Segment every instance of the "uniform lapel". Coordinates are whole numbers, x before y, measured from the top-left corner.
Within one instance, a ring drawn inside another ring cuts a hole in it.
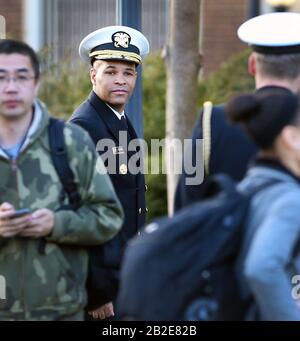
[[[143,151],[142,146],[139,140],[135,130],[129,119],[127,117],[128,132],[129,137],[129,141],[131,140],[135,140],[134,147],[135,150],[133,151],[128,152],[128,154],[130,157],[136,153],[138,153],[140,157],[139,164],[139,168],[141,164],[141,161],[143,165]],[[142,178],[138,176],[138,181],[142,180]]]
[[[118,142],[119,140],[119,132],[120,130],[124,130],[122,123],[116,116],[112,110],[92,91],[90,94],[89,99],[88,99],[92,106],[93,106],[97,113],[101,118],[103,122],[104,122],[108,129],[116,139]]]
[[[131,139],[137,139],[138,137],[133,126],[130,121],[127,115],[126,114],[128,129],[128,131],[130,135]]]
[[[112,134],[119,143],[119,131],[127,131],[124,123],[118,119],[112,110],[92,91],[89,96],[88,100],[94,108],[97,113],[101,119],[105,124],[107,128]],[[126,115],[128,128],[127,135],[127,143],[129,144],[130,140],[137,138],[137,135],[130,121]],[[134,153],[135,155],[135,151],[128,151],[128,145],[122,147],[125,149],[130,158]]]

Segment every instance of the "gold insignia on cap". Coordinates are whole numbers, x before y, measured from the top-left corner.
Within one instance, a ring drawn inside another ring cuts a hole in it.
[[[124,175],[127,174],[127,168],[126,164],[121,164],[119,169],[120,173]]]
[[[128,48],[131,38],[127,33],[123,32],[116,32],[112,37],[114,44],[115,47],[119,47]]]

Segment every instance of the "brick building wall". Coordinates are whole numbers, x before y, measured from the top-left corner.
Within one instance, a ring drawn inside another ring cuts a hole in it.
[[[23,10],[22,6],[23,4],[23,0],[0,0],[0,15],[4,16],[6,21],[6,37],[9,38],[18,39],[22,39],[23,35],[23,14],[22,16]]]
[[[246,19],[247,15],[248,0],[202,0],[201,19],[201,47],[200,49],[203,55],[203,75],[206,76],[217,69],[222,63],[227,61],[236,53],[243,50],[246,46],[237,39],[236,31],[239,25]],[[144,14],[143,20],[145,25],[145,33],[151,36],[151,46],[159,49],[163,47],[164,37],[166,33],[166,29],[167,23],[163,23],[163,20],[167,20],[167,14],[163,12],[168,10],[168,6],[162,7],[164,0],[142,0],[144,8],[148,12]],[[24,0],[0,0],[0,14],[4,16],[6,20],[6,30],[8,38],[24,39],[23,24],[23,10]],[[153,16],[156,12],[152,9],[154,3],[160,16],[165,18],[160,20],[160,25],[154,20],[160,34],[159,41],[154,44],[152,40],[157,37],[157,31],[153,32],[153,27],[148,23],[147,19],[153,20]],[[293,11],[300,11],[300,0],[297,0],[295,5],[290,9]],[[84,2],[91,3],[95,0],[76,0],[76,3]],[[105,6],[101,6],[104,12],[100,14],[104,16],[108,14]],[[261,9],[264,13],[265,0],[261,0]],[[149,16],[149,5],[154,13]],[[79,29],[80,36],[84,34],[84,30]],[[58,0],[61,2],[70,2],[70,0]],[[74,36],[69,41],[73,43]],[[146,14],[150,18],[145,18]],[[44,43],[48,43],[46,38]],[[44,0],[47,2],[51,0]]]
[[[216,70],[222,63],[228,61],[232,55],[246,48],[245,44],[241,43],[237,37],[236,32],[239,26],[247,17],[247,10],[248,0],[202,0],[201,19],[201,52],[203,55],[203,77],[207,76],[211,72]]]
[[[203,67],[204,76],[217,69],[220,64],[226,61],[235,53],[245,48],[244,44],[240,43],[236,36],[236,29],[246,17],[247,13],[247,6],[248,0],[202,0],[202,15],[201,24],[202,30],[201,37],[201,51],[204,56],[204,69]],[[23,39],[23,0],[0,0],[0,14],[4,16],[6,20],[6,34],[8,38]],[[163,29],[162,35],[166,34]],[[163,45],[161,42],[159,48]]]

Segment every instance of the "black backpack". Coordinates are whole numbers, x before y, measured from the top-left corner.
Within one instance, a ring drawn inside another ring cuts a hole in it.
[[[163,218],[145,227],[141,234],[130,241],[126,250],[122,266],[120,288],[117,303],[117,312],[123,320],[191,320],[195,321],[222,320],[242,320],[245,310],[249,303],[242,300],[239,294],[239,288],[235,273],[235,261],[242,241],[243,231],[243,222],[247,215],[248,207],[252,196],[260,190],[275,183],[274,181],[259,187],[246,194],[237,190],[236,185],[227,175],[217,175],[210,180],[207,189],[205,200],[194,204],[180,211],[171,219]]]

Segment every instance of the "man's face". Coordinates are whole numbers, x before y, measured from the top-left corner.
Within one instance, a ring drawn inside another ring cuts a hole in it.
[[[0,54],[0,115],[6,119],[17,119],[32,112],[32,106],[34,99],[37,95],[39,83],[35,78],[34,71],[29,57],[18,53],[11,54]]]
[[[119,112],[123,111],[134,89],[137,76],[136,67],[134,63],[121,61],[104,61],[95,61],[93,67],[90,72],[91,80],[94,92],[106,103]]]

